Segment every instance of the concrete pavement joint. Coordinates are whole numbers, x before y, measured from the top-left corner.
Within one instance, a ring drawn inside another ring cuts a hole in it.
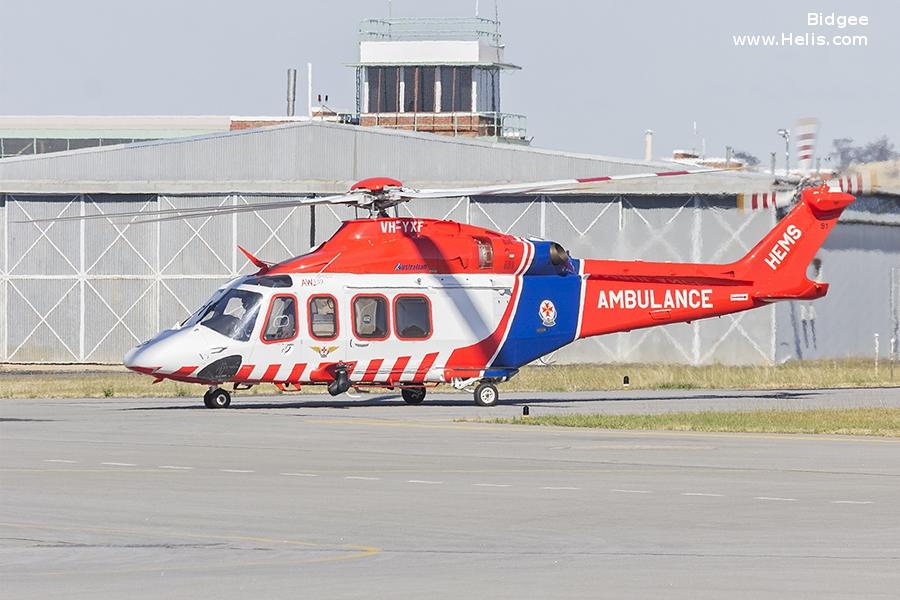
[[[100,473],[109,472],[95,469],[79,469],[53,469],[31,470],[37,472]],[[655,493],[650,490],[612,488],[608,491],[615,493],[642,494],[648,495]],[[725,494],[701,492],[682,492],[678,495],[689,497],[725,497]],[[874,504],[871,500],[830,500],[831,504],[863,505]],[[754,500],[769,501],[795,502],[799,500],[794,498],[763,496],[754,496]],[[181,471],[194,470],[193,466],[167,465],[161,465],[156,469]],[[371,481],[382,481],[380,477],[348,475],[342,478],[348,480]],[[473,487],[498,488],[509,488],[511,484],[473,483]],[[280,472],[279,476],[308,477],[320,477],[320,474],[304,473]],[[443,481],[412,479],[406,483],[433,485],[443,485]],[[257,472],[251,469],[223,469],[218,472],[240,474],[252,474]],[[542,490],[581,490],[578,486],[542,486]],[[100,465],[129,467],[138,465],[132,463],[104,462]],[[138,470],[130,469],[126,470],[118,470],[115,472],[151,472],[145,469]],[[29,469],[0,469],[0,471],[13,472],[29,471]],[[459,473],[467,473],[470,471],[460,470]],[[74,464],[78,461],[65,461]]]

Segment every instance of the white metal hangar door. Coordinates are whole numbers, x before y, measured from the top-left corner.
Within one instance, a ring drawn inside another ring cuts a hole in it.
[[[249,261],[236,249],[239,243],[266,259],[279,260],[308,250],[309,214],[295,208],[267,212],[145,224],[124,220],[102,219],[80,222],[20,223],[31,219],[177,208],[273,201],[272,197],[216,196],[194,197],[174,196],[94,195],[46,196],[4,195],[2,261],[0,356],[4,362],[119,362],[125,351],[161,329],[181,321],[204,301],[216,287],[248,269]]]
[[[95,195],[47,196],[8,195],[4,196],[0,301],[4,317],[0,323],[0,359],[9,362],[119,362],[126,349],[182,319],[203,302],[218,285],[251,268],[237,248],[238,243],[265,260],[275,261],[300,254],[330,236],[343,220],[357,215],[348,207],[316,207],[314,228],[309,207],[150,224],[104,219],[83,222],[17,223],[27,219],[75,215],[110,214],[128,211],[269,202],[275,197],[232,195],[215,196]],[[709,196],[636,197],[616,196],[532,196],[499,200],[460,198],[399,206],[398,215],[452,219],[526,237],[540,237],[559,241],[577,257],[656,260],[726,262],[744,254],[774,222],[774,212],[736,210],[733,198]],[[579,341],[550,359],[562,362],[674,361],[694,364],[772,361],[774,336],[770,309],[686,325],[681,324]]]

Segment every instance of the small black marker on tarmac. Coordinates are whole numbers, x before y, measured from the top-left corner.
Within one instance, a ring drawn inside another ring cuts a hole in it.
[[[528,418],[530,414],[530,407],[526,405],[524,405],[522,410],[522,414],[523,418]]]
[[[630,385],[630,379],[628,375],[625,375],[623,379],[623,387],[628,388]]]

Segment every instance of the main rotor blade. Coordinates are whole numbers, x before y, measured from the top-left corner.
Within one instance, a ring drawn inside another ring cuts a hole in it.
[[[525,194],[560,191],[575,191],[592,185],[615,181],[621,181],[646,178],[687,175],[705,173],[725,171],[731,169],[713,168],[688,171],[672,171],[593,177],[555,180],[536,182],[512,184],[501,184],[464,188],[428,189],[401,189],[398,194],[405,199],[429,199],[464,196],[480,196]]]
[[[212,206],[163,209],[152,211],[135,211],[77,216],[71,216],[14,221],[16,223],[37,223],[132,218],[134,223],[149,223],[162,221],[225,215],[247,212],[252,212],[290,208],[297,206],[324,204],[338,204],[346,202],[349,198],[358,198],[365,195],[357,192],[352,194],[343,194],[259,203],[234,205],[228,204]]]
[[[305,206],[324,204],[350,204],[348,197],[355,199],[361,198],[362,194],[357,193],[311,198],[307,198],[290,201],[285,201],[276,203],[254,204],[221,207],[222,210],[208,211],[194,211],[184,208],[180,214],[171,214],[157,215],[153,213],[143,213],[143,215],[156,218],[141,218],[132,222],[136,224],[153,223],[180,220],[231,215],[235,214],[252,213]]]

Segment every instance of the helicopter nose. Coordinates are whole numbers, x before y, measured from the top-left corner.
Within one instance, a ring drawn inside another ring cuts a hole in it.
[[[125,367],[136,372],[147,374],[151,374],[164,366],[160,361],[155,359],[160,358],[154,348],[154,341],[149,341],[133,348],[127,352],[123,358],[123,363]]]
[[[170,330],[165,330],[150,340],[139,345],[127,352],[123,358],[123,363],[126,368],[143,374],[153,374],[157,371],[166,371],[171,365],[169,364],[181,354],[179,346],[178,332]]]

